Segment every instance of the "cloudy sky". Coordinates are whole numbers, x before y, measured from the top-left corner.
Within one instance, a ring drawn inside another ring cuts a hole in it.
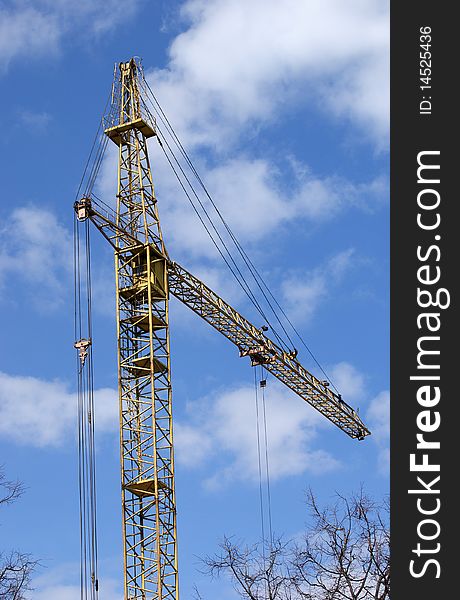
[[[374,435],[360,443],[350,439],[271,378],[266,391],[273,525],[276,532],[294,536],[306,525],[305,490],[310,485],[325,502],[336,491],[347,493],[364,484],[370,493],[381,497],[388,489],[388,174],[389,78],[388,67],[388,2],[379,0],[191,0],[187,1],[7,0],[0,6],[0,79],[3,101],[3,133],[0,143],[3,177],[0,213],[0,295],[3,342],[0,348],[0,461],[8,478],[22,480],[28,490],[22,499],[0,513],[0,550],[15,546],[42,559],[33,599],[78,600],[79,537],[72,282],[72,203],[110,89],[114,63],[141,55],[147,78],[220,209],[283,306],[348,403],[357,407]],[[231,344],[174,301],[171,316],[181,587],[185,598],[190,597],[195,583],[205,596],[234,600],[234,593],[226,581],[210,582],[200,572],[199,557],[213,552],[224,533],[256,542],[260,534],[253,372]],[[120,524],[113,265],[110,248],[93,234],[93,258],[95,321],[94,331],[101,591],[101,600],[121,598],[122,562]],[[261,323],[229,276],[153,142],[151,160],[165,239],[170,255],[215,289],[259,327]],[[116,186],[116,153],[109,147],[97,184],[97,193],[110,202]],[[299,351],[299,359],[318,376],[306,352]]]

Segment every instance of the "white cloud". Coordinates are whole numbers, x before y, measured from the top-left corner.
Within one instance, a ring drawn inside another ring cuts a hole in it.
[[[79,0],[77,3],[72,0],[35,0],[36,4],[41,7],[44,12],[50,11],[58,16],[63,27],[70,28],[80,25],[84,22],[89,32],[96,34],[101,34],[113,29],[137,13],[143,0],[132,0],[128,3],[118,0]]]
[[[12,284],[25,286],[17,297],[26,297],[39,312],[45,313],[55,310],[63,305],[64,300],[70,301],[73,288],[73,248],[72,233],[59,221],[54,213],[45,208],[31,204],[13,210],[4,220],[0,232],[0,299],[9,302],[13,301],[8,292]],[[112,260],[108,263],[105,256],[99,255],[97,260],[92,260],[92,284],[93,306],[99,313],[114,318],[115,302],[115,283]],[[80,250],[82,262],[84,263],[84,244]],[[82,276],[82,289],[84,289],[84,276]]]
[[[228,391],[220,392],[199,401],[191,402],[188,408],[189,416],[186,422],[175,422],[175,435],[177,458],[179,463],[191,468],[200,466],[210,461],[221,464],[206,481],[206,485],[212,488],[237,480],[258,481],[258,461],[256,427],[255,388],[244,386]],[[266,394],[268,440],[270,471],[270,476],[274,480],[308,471],[317,474],[334,470],[340,463],[328,452],[312,447],[319,427],[325,424],[324,418],[277,381],[270,379]]]
[[[375,439],[381,442],[387,442],[390,434],[390,392],[385,390],[381,392],[370,402],[367,414],[368,418],[373,424],[373,435]]]
[[[76,585],[66,584],[56,584],[58,585],[42,586],[34,590],[34,600],[80,600],[81,596],[80,587]]]
[[[15,376],[0,372],[0,435],[17,443],[36,447],[59,446],[77,429],[77,394],[69,391],[68,386],[59,380],[49,381],[33,377]],[[118,403],[116,391],[108,388],[103,388],[95,391],[94,397],[95,407],[95,421],[96,427],[99,432],[117,431],[118,416]]]
[[[39,133],[43,133],[47,128],[52,118],[50,114],[45,111],[40,112],[24,109],[19,111],[19,118],[22,123],[26,126],[27,130]]]
[[[208,488],[213,489],[237,481],[258,481],[258,469],[255,400],[253,387],[244,386],[228,391],[218,391],[203,399],[189,403],[187,421],[176,421],[174,425],[176,454],[178,463],[188,468],[199,468],[207,465],[206,470],[215,469],[204,482]],[[308,472],[315,474],[332,471],[340,466],[340,460],[324,450],[314,448],[320,428],[330,426],[323,416],[306,405],[303,401],[277,381],[270,378],[267,390],[267,419],[270,477],[275,480]],[[366,421],[372,433],[371,440],[376,443],[379,468],[382,473],[387,474],[389,465],[389,392],[383,391],[370,402],[366,411]],[[327,371],[345,400],[354,406],[364,403],[366,395],[365,376],[349,363],[343,362],[328,367]],[[263,427],[261,427],[261,439],[263,444]]]
[[[15,209],[7,218],[1,231],[0,250],[0,284],[4,286],[6,277],[26,281],[30,287],[30,295],[34,298],[34,302],[44,309],[59,304],[71,280],[72,266],[72,245],[71,236],[67,229],[60,224],[53,213],[37,206],[31,205]]]
[[[48,59],[59,53],[64,42],[69,40],[79,40],[90,35],[100,35],[114,28],[136,13],[142,0],[132,0],[128,3],[117,0],[80,0],[76,3],[72,0],[31,0],[26,3],[16,0],[9,0],[0,11],[0,73],[6,71],[13,60],[21,58],[36,59],[44,56]],[[68,35],[77,30],[78,36]]]
[[[31,599],[36,600],[81,600],[80,586],[76,583],[79,577],[79,567],[74,563],[67,563],[53,568],[34,578],[32,583],[34,590]],[[106,577],[102,577],[99,582],[99,593],[98,598],[101,600],[123,600],[123,594],[121,587],[114,579]]]
[[[308,322],[316,311],[322,300],[327,294],[328,288],[326,274],[319,272],[314,272],[306,276],[291,275],[283,281],[282,288],[285,306],[290,319],[296,322]]]
[[[358,0],[351,2],[336,0],[286,1],[281,3],[275,0],[217,0],[212,3],[201,0],[190,0],[183,5],[182,13],[189,27],[174,39],[169,51],[170,61],[166,69],[154,71],[150,76],[155,92],[188,144],[227,144],[245,127],[262,119],[277,119],[277,113],[295,104],[312,101],[335,114],[350,119],[380,146],[386,143],[383,139],[388,131],[389,83],[389,6],[386,0]]]
[[[390,392],[386,390],[379,393],[370,403],[367,411],[367,415],[372,433],[372,437],[379,447],[379,462],[380,470],[387,474],[389,470],[390,462],[390,452],[388,447],[390,435]]]
[[[34,7],[20,6],[15,3],[8,8],[0,9],[0,74],[6,70],[13,59],[21,57],[40,57],[46,55],[51,56],[56,53],[60,36],[59,24],[55,15],[46,14]]]
[[[341,362],[328,369],[332,380],[337,388],[348,403],[356,403],[363,399],[365,391],[365,377],[354,366],[346,362]]]
[[[287,314],[296,322],[308,322],[321,304],[328,296],[333,288],[339,284],[346,272],[352,268],[353,264],[354,249],[350,248],[334,256],[324,264],[306,273],[293,272],[287,276],[282,283],[282,293]]]
[[[100,254],[94,256],[92,269],[93,273],[92,278],[92,305],[93,309],[98,315],[106,317],[110,319],[115,323],[116,315],[116,296],[115,273],[112,256],[110,256],[110,261],[105,260],[105,257]],[[94,235],[100,235],[97,230]]]
[[[227,162],[211,170],[206,175],[206,182],[213,196],[222,208],[231,228],[238,233],[238,237],[245,240],[258,240],[271,233],[275,227],[279,226],[282,222],[291,220],[295,211],[291,202],[285,202],[280,192],[280,183],[275,181],[274,175],[277,171],[276,167],[261,159],[238,158]]]
[[[34,589],[33,600],[81,600],[81,595],[80,586],[63,583],[61,584],[42,585]],[[100,579],[98,598],[101,600],[123,600],[123,593],[120,588],[114,580],[106,579]]]
[[[363,59],[361,63],[355,66],[350,66],[348,72],[341,74],[336,81],[320,86],[320,92],[326,104],[338,118],[347,118],[358,123],[361,127],[361,133],[364,137],[374,140],[378,151],[387,151],[389,144],[389,118],[390,114],[389,99],[389,56],[388,46],[368,57]]]
[[[266,240],[276,232],[278,236],[286,233],[293,222],[326,223],[348,209],[372,212],[378,208],[386,196],[387,186],[385,179],[379,177],[371,181],[355,184],[345,178],[336,176],[321,177],[312,172],[308,166],[290,158],[278,165],[267,159],[254,159],[247,155],[222,161],[218,166],[211,166],[203,161],[195,161],[197,169],[219,210],[237,238],[249,250],[262,240]],[[165,234],[165,241],[172,257],[203,258],[218,259],[218,254],[184,193],[178,185],[172,172],[157,145],[153,143],[150,147],[159,213]],[[112,148],[103,164],[97,192],[108,204],[115,196],[116,176],[116,155]],[[213,207],[191,176],[202,203],[206,208],[220,234],[234,251],[224,227]],[[192,195],[195,204],[202,213],[197,199]],[[205,219],[206,224],[216,238],[215,233]],[[287,173],[281,173],[281,167],[286,167]]]

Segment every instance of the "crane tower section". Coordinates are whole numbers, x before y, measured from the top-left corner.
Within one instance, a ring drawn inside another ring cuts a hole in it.
[[[138,76],[139,65],[132,59],[119,65],[113,87],[111,111],[105,121],[105,133],[118,147],[118,188],[117,193],[115,257],[117,308],[118,368],[124,553],[124,571],[125,599],[130,600],[177,600],[177,567],[176,518],[172,429],[167,260],[158,215],[146,141],[155,134],[155,125],[142,115]]]

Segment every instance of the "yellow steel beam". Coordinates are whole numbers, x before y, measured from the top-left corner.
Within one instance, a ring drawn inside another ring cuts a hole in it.
[[[168,262],[169,289],[171,293],[236,345],[240,351],[240,356],[250,356],[253,365],[262,363],[266,369],[351,437],[362,439],[370,433],[354,410],[328,387],[327,382],[321,381],[304,368],[294,357],[284,351],[241,315],[200,280],[176,263]]]

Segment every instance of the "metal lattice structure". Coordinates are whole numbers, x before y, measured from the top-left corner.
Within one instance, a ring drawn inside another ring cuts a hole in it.
[[[309,372],[289,353],[283,350],[202,282],[177,263],[168,262],[168,278],[170,292],[237,346],[242,357],[249,356],[253,366],[263,364],[265,369],[271,373],[352,438],[363,439],[369,432],[355,411],[328,387],[328,382],[319,380]]]
[[[249,356],[253,366],[260,364],[352,438],[363,439],[369,432],[355,411],[330,389],[327,382],[319,380],[302,366],[292,354],[283,350],[202,282],[167,256],[161,231],[148,155],[147,139],[155,135],[155,123],[142,115],[137,63],[133,60],[120,64],[114,84],[111,112],[106,122],[105,133],[119,148],[117,208],[115,214],[100,207],[92,198],[84,197],[74,206],[79,220],[90,219],[115,249],[119,397],[124,556],[125,600],[178,600],[178,583],[173,443],[172,428],[168,300],[171,293],[237,346],[241,356]]]
[[[147,139],[155,134],[153,126],[141,117],[138,83],[135,62],[120,64],[118,103],[118,121],[105,130],[106,135],[119,147],[117,209],[117,226],[133,237],[117,235],[115,239],[116,250],[115,255],[117,307],[117,330],[119,359],[118,370],[119,387],[123,522],[125,566],[125,598],[176,600],[177,582],[176,519],[172,428],[168,301],[168,287],[165,250],[159,222],[147,149]]]

